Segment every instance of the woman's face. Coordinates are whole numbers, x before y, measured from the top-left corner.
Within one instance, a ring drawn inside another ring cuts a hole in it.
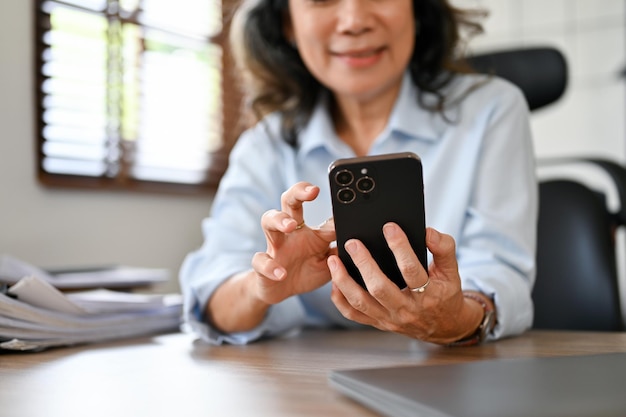
[[[289,18],[285,25],[285,33],[288,39],[294,42],[305,64],[313,75],[323,84],[338,96],[360,100],[369,100],[398,87],[413,51],[415,39],[415,24],[413,14],[412,0],[289,0]]]

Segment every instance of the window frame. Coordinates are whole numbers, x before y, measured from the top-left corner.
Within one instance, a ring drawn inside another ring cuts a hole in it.
[[[232,14],[237,4],[237,0],[221,0],[223,25],[221,33],[210,39],[222,48],[221,74],[222,78],[221,92],[222,108],[222,142],[219,149],[209,153],[209,163],[205,173],[205,182],[194,184],[141,180],[128,176],[130,165],[124,155],[133,152],[133,144],[126,141],[121,142],[120,173],[113,177],[94,177],[66,174],[51,173],[44,170],[43,165],[44,156],[43,147],[45,140],[43,133],[45,123],[43,119],[44,110],[43,101],[45,96],[41,87],[46,78],[41,71],[44,63],[43,53],[47,47],[43,41],[43,35],[50,26],[48,15],[42,11],[42,4],[47,0],[32,0],[35,39],[34,56],[35,140],[36,176],[39,184],[52,189],[78,189],[87,190],[145,192],[163,194],[202,194],[215,192],[220,180],[228,165],[228,156],[235,142],[243,130],[240,120],[240,109],[243,95],[239,89],[233,61],[228,44],[228,35]]]

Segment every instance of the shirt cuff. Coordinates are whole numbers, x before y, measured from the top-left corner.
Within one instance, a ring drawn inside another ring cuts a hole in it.
[[[527,330],[532,326],[533,316],[533,307],[529,289],[527,284],[521,280],[511,280],[507,282],[495,279],[474,279],[470,278],[463,281],[463,290],[474,290],[482,293],[489,297],[493,300],[495,306],[497,318],[496,325],[491,333],[488,335],[487,340],[496,340],[507,337],[521,334]]]
[[[274,337],[282,335],[302,326],[305,321],[305,310],[297,296],[293,296],[278,304],[270,306],[267,314],[263,321],[255,328],[245,332],[225,333],[220,332],[209,324],[200,320],[196,314],[189,314],[187,317],[187,323],[194,332],[203,340],[211,344],[218,345],[226,343],[230,344],[241,345],[247,344],[266,337]]]

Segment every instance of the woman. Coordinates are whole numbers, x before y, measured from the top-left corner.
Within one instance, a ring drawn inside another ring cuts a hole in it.
[[[229,166],[214,200],[211,216],[203,223],[204,245],[186,258],[181,271],[181,284],[185,298],[187,319],[197,332],[212,343],[246,343],[265,337],[281,335],[305,325],[355,327],[366,325],[439,344],[466,345],[521,333],[532,325],[531,288],[534,280],[537,207],[537,191],[527,108],[522,94],[510,84],[497,78],[466,74],[454,64],[461,26],[477,29],[467,14],[450,6],[446,0],[244,0],[232,24],[231,41],[244,77],[250,107],[260,121],[242,135],[232,152]],[[345,246],[363,276],[368,292],[349,277],[332,244],[335,238],[326,168],[338,158],[406,151],[417,153],[423,162],[429,267],[426,272],[413,252],[403,231],[393,223],[385,225],[383,233],[398,262],[408,288],[400,289],[382,274],[362,243],[351,239]]]

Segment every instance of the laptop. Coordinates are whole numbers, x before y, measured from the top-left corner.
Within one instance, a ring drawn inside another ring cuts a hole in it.
[[[422,365],[368,369],[336,370],[330,373],[329,382],[332,387],[384,416],[395,417],[607,417],[626,417],[626,353],[610,353],[579,356],[502,359],[445,365]]]

